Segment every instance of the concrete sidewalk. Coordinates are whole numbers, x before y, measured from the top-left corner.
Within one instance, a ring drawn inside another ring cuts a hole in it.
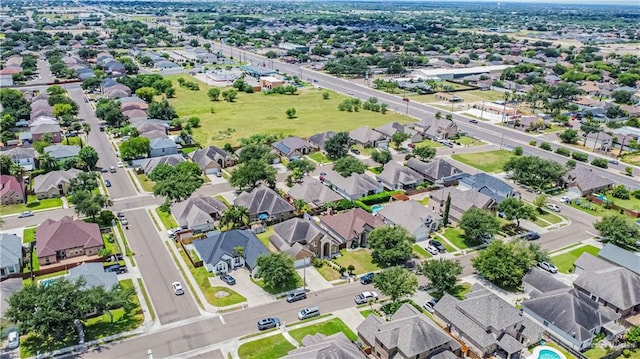
[[[365,318],[360,312],[359,308],[355,307],[352,307],[336,311],[333,314],[340,319],[355,333],[357,333],[357,327],[363,322]],[[360,308],[363,309],[368,309],[366,308]]]

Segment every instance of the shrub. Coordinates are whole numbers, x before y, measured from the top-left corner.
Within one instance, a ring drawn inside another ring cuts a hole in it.
[[[596,158],[592,160],[591,164],[597,167],[604,168],[608,168],[608,162],[606,159],[600,158]]]
[[[552,145],[547,142],[541,142],[539,146],[540,148],[545,150],[550,151],[552,150],[551,146]]]
[[[562,147],[558,147],[555,151],[556,153],[567,157],[570,156],[570,151],[567,149]]]
[[[615,186],[612,191],[612,195],[613,197],[626,200],[630,198],[630,194],[629,190],[623,185],[622,184]]]
[[[523,154],[523,150],[522,147],[518,146],[519,147],[515,147],[513,151],[514,155],[519,156],[521,156]]]
[[[387,202],[390,200],[391,196],[396,194],[403,193],[403,191],[388,191],[363,197],[358,200],[361,202],[367,205],[372,205]]]
[[[532,139],[529,143],[529,145],[534,146],[538,145],[537,144],[537,141],[533,140]]]
[[[584,153],[580,152],[573,152],[571,156],[574,159],[578,161],[585,162],[588,160],[588,155]]]
[[[359,200],[357,200],[352,202],[354,205],[363,209],[368,212],[371,212],[371,207],[363,203]]]
[[[640,199],[640,190],[636,190],[632,192],[632,194],[635,198]]]
[[[312,264],[315,268],[319,268],[323,267],[324,263],[324,260],[322,260],[316,257],[315,256],[312,260]]]

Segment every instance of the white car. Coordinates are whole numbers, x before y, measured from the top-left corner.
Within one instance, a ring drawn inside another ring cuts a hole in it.
[[[184,293],[184,291],[180,282],[173,282],[172,285],[173,290],[176,295],[183,295]]]
[[[436,255],[440,253],[439,252],[437,248],[431,245],[429,245],[424,248],[432,255]]]
[[[560,201],[563,203],[567,203],[567,204],[571,202],[570,198],[566,196],[562,196],[564,197],[561,197]]]
[[[547,262],[538,262],[537,266],[548,272],[552,273],[553,274],[558,273],[558,269],[557,268],[554,264]]]
[[[356,295],[354,299],[356,304],[363,304],[371,301],[375,301],[378,299],[378,295],[376,292],[370,291],[366,291]]]
[[[119,168],[123,168],[124,166],[123,162],[121,161],[120,160],[117,164],[118,169]]]
[[[560,212],[561,210],[559,206],[555,204],[548,204],[547,207],[549,209],[556,212]]]

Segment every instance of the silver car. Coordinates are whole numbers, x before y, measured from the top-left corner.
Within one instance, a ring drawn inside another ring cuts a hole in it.
[[[558,269],[557,268],[554,264],[547,262],[540,262],[536,265],[541,268],[550,273],[554,274],[558,273]]]

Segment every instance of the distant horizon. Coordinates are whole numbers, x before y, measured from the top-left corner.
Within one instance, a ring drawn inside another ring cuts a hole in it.
[[[390,3],[397,2],[426,2],[439,3],[443,2],[452,3],[477,3],[488,4],[486,3],[501,4],[517,3],[520,4],[538,4],[561,5],[587,5],[610,6],[632,6],[636,5],[640,11],[640,0],[606,0],[606,3],[603,3],[603,0],[434,0],[436,1],[428,0],[393,0],[389,1],[381,0],[309,0],[312,1],[335,1],[340,2],[344,1],[363,2],[386,2]],[[294,0],[283,0],[286,1],[296,1]]]

